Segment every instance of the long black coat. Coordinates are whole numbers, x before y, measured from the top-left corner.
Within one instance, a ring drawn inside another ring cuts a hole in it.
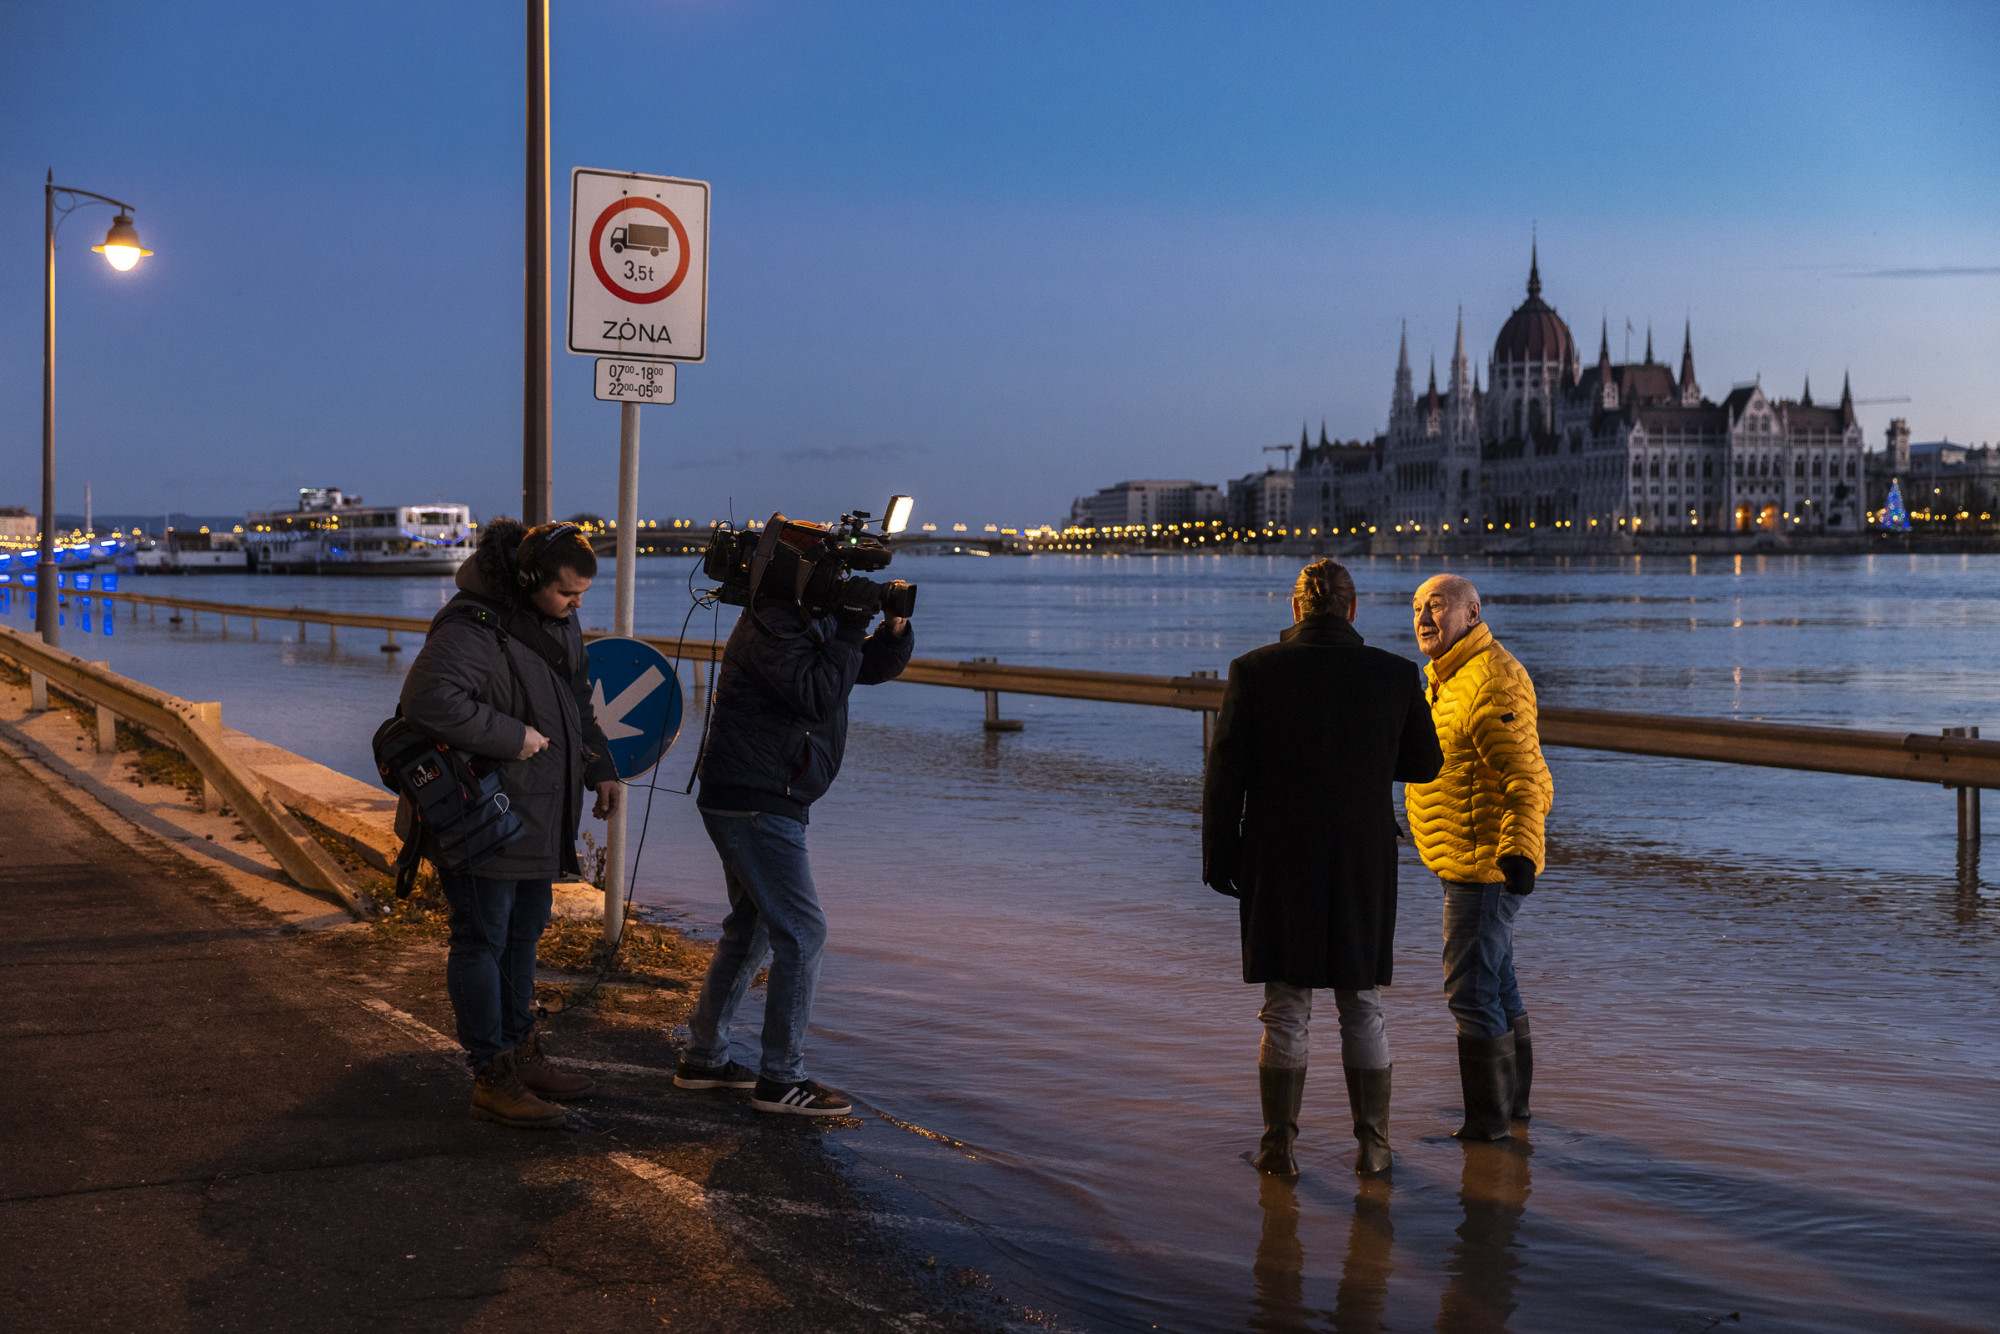
[[[1233,662],[1207,767],[1203,824],[1204,882],[1239,898],[1245,981],[1364,990],[1391,982],[1399,827],[1391,802],[1391,782],[1434,780],[1442,761],[1419,668],[1407,659],[1365,645],[1351,625],[1335,616],[1314,616],[1284,632],[1280,641]]]

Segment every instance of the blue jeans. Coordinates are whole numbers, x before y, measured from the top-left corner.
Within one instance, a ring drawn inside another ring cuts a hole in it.
[[[1505,892],[1504,884],[1467,885],[1444,880],[1444,988],[1459,1036],[1497,1037],[1509,1031],[1510,1019],[1524,1012],[1513,961],[1513,923],[1524,897]]]
[[[826,935],[826,921],[818,904],[805,844],[805,826],[796,820],[765,812],[731,815],[702,812],[703,822],[722,860],[730,911],[690,1022],[691,1044],[685,1059],[702,1066],[719,1067],[729,1060],[731,1019],[767,953],[772,959],[762,1034],[761,1075],[780,1084],[796,1083],[804,1078],[803,1052]]]
[[[533,1025],[533,987],[538,943],[549,921],[552,903],[551,880],[498,880],[466,874],[440,874],[440,885],[449,906],[449,937],[446,980],[459,1038],[473,1066],[480,1067],[525,1041]]]

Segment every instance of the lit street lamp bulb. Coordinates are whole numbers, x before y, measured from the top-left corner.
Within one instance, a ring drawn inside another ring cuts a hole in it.
[[[114,220],[102,244],[92,247],[94,251],[104,254],[111,265],[121,272],[131,270],[141,258],[154,253],[142,247],[129,214],[121,211]]]

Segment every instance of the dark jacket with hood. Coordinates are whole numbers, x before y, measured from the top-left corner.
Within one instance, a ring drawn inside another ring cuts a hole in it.
[[[823,795],[839,771],[843,757],[850,691],[857,684],[875,684],[896,678],[908,662],[915,643],[911,627],[893,636],[884,628],[865,636],[865,627],[828,618],[810,619],[789,604],[764,604],[757,609],[769,631],[747,613],[740,616],[726,644],[714,697],[712,724],[700,764],[701,789],[697,804],[706,811],[764,811],[807,822],[809,805]]]
[[[587,670],[583,639],[574,615],[553,621],[491,582],[474,559],[461,566],[456,577],[461,593],[434,619],[428,639],[409,670],[400,696],[404,717],[434,738],[468,753],[502,761],[497,770],[513,811],[523,823],[525,835],[476,869],[476,875],[498,879],[545,879],[579,875],[576,844],[585,787],[618,777],[603,733],[591,710],[587,691],[577,689]],[[453,606],[471,598],[498,612],[509,631],[504,647],[492,628],[453,613]],[[562,675],[523,636],[538,627],[561,650],[568,672]],[[530,724],[550,739],[547,747],[527,760],[518,760]],[[398,831],[408,833],[408,799],[398,811]]]
[[[1313,616],[1283,632],[1279,641],[1233,662],[1207,765],[1203,815],[1204,882],[1239,899],[1245,981],[1364,990],[1391,982],[1399,827],[1392,805],[1391,782],[1435,779],[1442,760],[1419,668],[1409,660],[1365,645],[1351,624],[1336,615]]]

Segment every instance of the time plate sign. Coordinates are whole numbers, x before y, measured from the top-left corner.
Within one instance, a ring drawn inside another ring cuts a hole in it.
[[[705,358],[705,338],[709,187],[707,182],[578,168],[573,171],[567,349],[573,353],[698,362]]]
[[[599,358],[595,364],[595,398],[603,401],[640,404],[671,404],[675,401],[676,369],[673,362],[610,358]]]

